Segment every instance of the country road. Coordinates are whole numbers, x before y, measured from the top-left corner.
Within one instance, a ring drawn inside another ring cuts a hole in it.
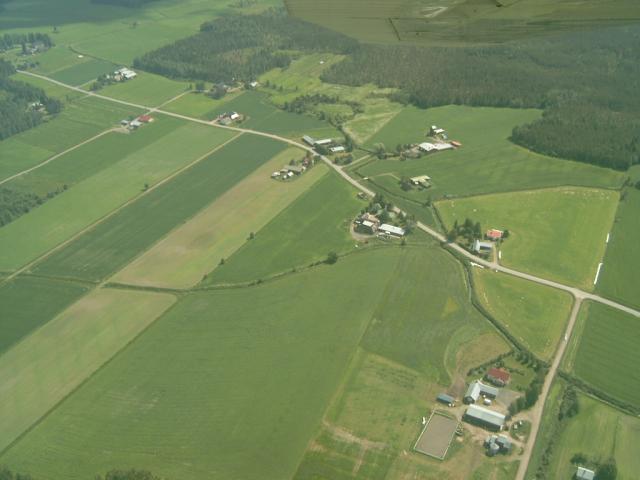
[[[597,302],[640,318],[640,311],[634,309],[594,294],[567,285],[503,266],[496,262],[491,262],[480,258],[458,245],[453,243],[447,245],[466,258],[491,270],[519,278],[566,292],[572,295],[575,299],[573,308],[567,324],[566,332],[555,353],[538,402],[532,411],[533,422],[531,432],[519,465],[516,480],[524,480],[536,441],[545,404],[552,384],[572,334],[581,305],[586,300]],[[316,154],[315,150],[308,146],[293,140],[273,134],[243,128],[219,125],[208,121],[162,110],[158,107],[150,107],[112,98],[71,86],[44,76],[30,72],[18,71],[18,73],[42,79],[62,87],[104,100],[188,121],[246,134],[257,135],[277,140]],[[375,192],[364,186],[325,156],[321,156],[322,160],[355,188],[369,196],[374,196]],[[445,236],[425,224],[418,222],[417,227],[437,240],[442,243],[447,243]],[[20,270],[24,271],[26,267]]]

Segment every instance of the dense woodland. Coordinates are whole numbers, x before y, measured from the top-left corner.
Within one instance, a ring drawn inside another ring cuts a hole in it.
[[[288,66],[292,59],[291,53],[286,50],[319,51],[329,51],[341,53],[348,53],[355,50],[358,45],[355,41],[317,26],[289,17],[281,10],[271,10],[261,15],[231,15],[203,24],[198,34],[149,53],[134,62],[134,66],[143,69],[174,78],[184,78],[229,83],[236,81],[249,81],[272,68]]]
[[[606,31],[575,34],[498,47],[476,48],[426,48],[422,47],[363,45],[344,61],[334,66],[324,74],[323,80],[328,82],[355,85],[373,82],[381,86],[398,88],[397,100],[425,108],[450,104],[520,108],[531,107],[545,109],[543,120],[514,130],[513,140],[535,151],[623,170],[640,161],[640,93],[640,29],[619,29]]]
[[[43,90],[26,83],[9,78],[15,71],[10,63],[0,59],[0,140],[33,127],[41,123],[46,115],[58,113],[62,107],[61,102],[47,96]]]
[[[50,36],[47,34],[32,32],[24,34],[5,34],[0,37],[0,51],[4,51],[20,45],[24,46],[28,45],[32,45],[40,43],[46,48],[51,48],[54,44]]]

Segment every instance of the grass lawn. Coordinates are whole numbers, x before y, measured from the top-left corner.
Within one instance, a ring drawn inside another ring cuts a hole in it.
[[[11,137],[0,142],[0,180],[20,172],[44,161],[48,158],[67,149],[112,127],[116,126],[119,120],[142,112],[132,108],[93,98],[82,98],[65,103],[62,113],[34,128]]]
[[[432,188],[408,196],[424,203],[430,195],[435,200],[446,195],[463,196],[565,185],[573,185],[611,188],[620,186],[624,178],[624,173],[575,162],[542,156],[512,144],[508,139],[514,126],[530,122],[539,117],[540,112],[536,110],[447,106],[424,110],[413,107],[406,107],[369,140],[368,144],[383,143],[389,152],[395,150],[397,144],[416,143],[426,140],[426,132],[431,125],[435,124],[447,130],[451,139],[462,141],[463,147],[454,151],[446,151],[407,161],[391,160],[378,160],[358,169],[361,175],[369,177],[376,183],[387,174],[392,173],[399,179],[404,176],[430,175],[433,182]],[[391,185],[397,195],[409,195],[401,189],[398,181]]]
[[[456,220],[461,223],[467,218],[480,223],[483,229],[493,228],[508,229],[512,235],[501,245],[502,264],[579,287],[586,290],[592,290],[598,265],[604,255],[606,246],[605,239],[613,223],[619,195],[616,191],[566,187],[531,191],[490,195],[438,202],[437,207],[447,228],[451,228]]]
[[[604,259],[604,263],[597,287],[598,293],[634,307],[640,308],[640,273],[637,267],[640,262],[640,226],[638,220],[640,216],[640,190],[630,187],[626,192],[626,197],[620,202],[607,251]]]
[[[92,280],[104,279],[115,273],[162,238],[173,229],[179,226],[236,184],[261,165],[285,148],[285,144],[261,137],[245,135],[220,149],[155,190],[143,196],[83,235],[35,267],[36,271],[49,274],[75,277]],[[223,138],[221,134],[229,138],[229,132],[217,129],[202,127],[207,130],[210,140]],[[212,265],[207,264],[193,267],[208,271]],[[177,141],[174,148],[187,148],[181,141]]]
[[[535,354],[546,360],[551,358],[563,334],[572,306],[572,297],[566,293],[507,275],[494,273],[492,270],[475,268],[474,273],[474,281],[478,297],[484,307],[520,341]]]
[[[13,346],[50,320],[89,290],[87,286],[75,283],[30,277],[19,277],[4,284],[0,284],[0,302],[3,312],[0,322],[0,357]]]
[[[40,419],[148,326],[154,320],[175,302],[175,298],[169,295],[111,290],[98,290],[81,299],[20,343],[0,357],[0,384],[2,388],[0,399],[0,451],[4,449],[28,428]]]
[[[355,243],[349,232],[349,226],[353,218],[366,204],[361,200],[357,199],[355,190],[336,174],[331,173],[325,176],[257,233],[255,239],[246,243],[222,265],[217,267],[204,281],[209,284],[246,282],[263,278],[324,259],[329,251],[343,252],[352,250]]]
[[[35,259],[134,197],[141,194],[146,183],[152,186],[177,170],[200,158],[231,137],[232,133],[199,125],[178,122],[176,129],[166,135],[160,130],[161,136],[144,148],[136,151],[93,176],[88,178],[13,222],[0,229],[0,270],[13,270]],[[151,125],[144,128],[155,128]],[[163,119],[158,122],[171,120]],[[92,148],[90,143],[87,148]]]
[[[111,85],[102,89],[98,93],[102,95],[146,106],[157,107],[164,103],[185,92],[189,88],[189,83],[172,80],[155,74],[143,72],[138,72],[138,76],[132,80],[117,84]]]
[[[640,319],[620,311],[595,302],[588,302],[583,305],[568,353],[565,357],[565,364],[564,368],[589,384],[622,401],[640,407],[640,371],[637,367],[640,358],[640,354],[637,347],[640,340]]]
[[[336,263],[257,287],[196,293],[185,297],[171,310],[9,450],[0,460],[14,470],[52,479],[85,479],[115,467],[148,469],[163,477],[184,479],[223,478],[274,480],[292,477],[311,437],[316,433],[325,410],[341,380],[355,348],[373,313],[401,249],[386,249],[347,258]]]
[[[179,288],[187,288],[195,285],[224,258],[228,258],[248,241],[250,232],[257,232],[292,202],[310,188],[327,173],[327,166],[320,164],[294,181],[288,182],[273,181],[270,176],[272,172],[280,169],[292,159],[302,159],[305,153],[293,147],[281,152],[269,161],[261,165],[252,173],[221,195],[211,204],[183,225],[178,228],[115,276],[113,281],[132,284]],[[251,149],[248,154],[257,155],[258,150]]]

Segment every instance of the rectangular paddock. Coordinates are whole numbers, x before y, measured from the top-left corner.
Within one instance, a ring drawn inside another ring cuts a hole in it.
[[[444,460],[458,425],[458,421],[442,414],[437,412],[433,412],[426,424],[413,449],[418,452],[440,460]]]

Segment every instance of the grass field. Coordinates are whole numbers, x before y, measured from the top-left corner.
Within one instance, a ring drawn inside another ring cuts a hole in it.
[[[619,195],[614,191],[577,188],[559,188],[490,195],[438,202],[437,207],[447,228],[451,228],[456,220],[461,223],[467,218],[480,223],[483,229],[493,228],[508,229],[511,235],[501,246],[503,264],[545,277],[574,285],[586,290],[592,290],[598,264],[604,256],[606,245],[605,240],[613,222]]]
[[[172,101],[163,107],[163,110],[188,116],[210,120],[211,118],[211,112],[220,110],[224,104],[242,94],[241,92],[227,95],[224,98],[217,100],[201,93],[191,92]]]
[[[396,263],[401,249],[391,249],[353,256],[338,263],[257,287],[194,294],[186,297],[35,428],[0,459],[14,470],[48,478],[83,479],[114,467],[148,469],[168,478],[197,479],[208,477],[276,480],[292,477],[311,437],[315,434],[326,407],[342,377],[346,367]]]
[[[355,190],[334,173],[325,176],[257,233],[255,239],[244,245],[222,265],[217,267],[204,281],[209,284],[246,282],[263,278],[324,259],[329,251],[344,252],[353,249],[354,242],[349,232],[349,223],[366,203],[357,199]]]
[[[91,177],[6,226],[0,229],[0,270],[13,270],[38,257],[142,192],[145,183],[152,186],[180,168],[193,162],[231,137],[231,133],[194,124],[183,124],[170,133],[162,136],[146,147],[137,151]]]
[[[0,180],[1,180],[40,163],[50,157],[65,150],[114,126],[122,119],[131,115],[143,113],[135,109],[93,98],[84,98],[66,102],[62,113],[37,127],[14,136],[0,142]]]
[[[613,227],[603,266],[597,287],[598,293],[640,309],[640,273],[637,268],[640,261],[640,229],[637,224],[640,217],[640,190],[629,188],[626,193],[626,197],[620,202]]]
[[[153,107],[157,107],[164,103],[185,92],[188,88],[189,84],[185,82],[176,81],[146,72],[138,72],[138,76],[134,79],[123,83],[112,85],[100,90],[99,94],[138,104]]]
[[[35,267],[37,272],[96,280],[105,278],[115,273],[176,227],[190,218],[284,148],[284,144],[257,136],[243,136],[224,147],[155,190],[137,200],[95,228],[89,231]],[[220,138],[220,131],[229,138],[229,132],[204,127],[212,138]],[[202,265],[205,273],[211,265]],[[185,148],[180,141],[176,147]]]
[[[115,276],[113,281],[122,283],[177,288],[187,288],[195,285],[224,258],[228,258],[247,242],[250,232],[257,232],[292,202],[310,188],[328,172],[324,165],[318,165],[293,182],[278,182],[270,178],[271,173],[280,169],[291,160],[304,157],[304,152],[295,148],[288,148],[258,167],[255,171],[224,193],[197,215],[174,231]],[[250,149],[251,154],[259,149]]]
[[[33,334],[0,357],[0,382],[2,394],[0,398],[0,452],[75,389],[162,313],[174,303],[175,298],[169,295],[111,290],[99,290],[89,294],[43,326]]]
[[[55,80],[67,84],[75,86],[79,86],[94,80],[100,75],[112,73],[118,68],[118,65],[108,61],[96,59],[89,60],[57,71],[48,75]]]
[[[565,369],[571,372],[584,381],[617,399],[635,406],[640,406],[640,372],[637,367],[640,356],[637,346],[640,339],[640,319],[598,303],[589,302],[583,305],[568,353],[565,358]]]
[[[359,170],[362,175],[369,177],[375,182],[382,181],[388,173],[398,178],[388,185],[398,194],[423,202],[430,196],[436,199],[448,195],[461,196],[565,185],[574,185],[610,188],[620,186],[624,177],[622,173],[579,163],[546,157],[530,152],[507,141],[514,126],[530,122],[540,115],[538,110],[485,108],[454,106],[448,106],[424,110],[413,107],[406,107],[369,140],[369,144],[383,143],[389,152],[395,150],[397,144],[425,142],[425,136],[430,126],[435,124],[447,130],[451,139],[459,140],[464,145],[461,149],[428,155],[420,159],[408,160],[403,162],[395,160],[381,160],[368,164]],[[432,177],[433,185],[429,190],[405,192],[400,188],[399,179],[403,176],[411,177],[426,174]]]
[[[562,335],[572,307],[572,300],[571,295],[508,275],[498,274],[486,269],[474,269],[474,282],[478,298],[486,309],[501,323],[525,346],[535,354],[546,360],[551,358]]]
[[[89,290],[87,286],[75,283],[30,277],[19,277],[0,286],[0,302],[3,311],[0,323],[0,359],[6,351],[53,318]]]

